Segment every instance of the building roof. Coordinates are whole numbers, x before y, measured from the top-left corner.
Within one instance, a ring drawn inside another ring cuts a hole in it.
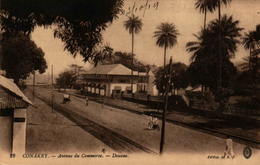
[[[128,68],[121,64],[112,64],[108,65],[98,65],[98,66],[93,68],[86,72],[86,74],[93,74],[110,75],[131,75],[131,69]],[[134,71],[133,73],[134,75],[138,75],[138,74],[139,73]],[[145,75],[147,73],[144,73],[140,72],[139,75]]]
[[[13,81],[1,75],[0,76],[0,87],[1,87],[7,90],[13,94],[20,98],[25,102],[29,104],[33,104],[31,102],[23,93],[17,86]]]

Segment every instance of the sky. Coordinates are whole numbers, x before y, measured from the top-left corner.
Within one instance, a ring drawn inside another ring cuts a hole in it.
[[[115,51],[131,52],[131,36],[125,29],[123,25],[124,21],[128,19],[126,14],[129,8],[134,6],[135,10],[134,14],[141,18],[143,23],[142,31],[135,36],[135,43],[134,52],[139,60],[146,64],[154,64],[159,66],[163,64],[163,49],[156,46],[156,41],[153,34],[159,24],[163,22],[174,23],[180,34],[177,39],[177,44],[172,48],[167,50],[167,60],[172,56],[174,62],[182,62],[189,65],[190,54],[186,53],[185,46],[188,41],[194,41],[195,39],[193,35],[200,31],[203,26],[204,15],[199,13],[200,12],[193,7],[196,0],[149,0],[147,9],[146,9],[144,14],[144,8],[140,9],[142,5],[144,6],[147,0],[125,0],[124,8],[126,12],[125,14],[120,14],[118,19],[109,24],[107,29],[103,33],[103,43],[109,44]],[[52,64],[56,75],[64,70],[71,64],[76,64],[84,66],[87,69],[91,67],[88,63],[83,63],[82,58],[78,55],[75,59],[66,51],[64,51],[64,45],[60,40],[53,37],[53,31],[51,28],[45,29],[38,26],[32,34],[32,38],[38,46],[42,48],[45,53],[45,57],[49,66],[46,73],[50,72],[51,66]],[[243,34],[251,30],[255,30],[255,26],[260,23],[260,0],[233,0],[231,4],[226,7],[222,6],[222,14],[233,15],[234,18],[240,21],[240,26],[245,29],[240,33]],[[240,46],[239,47],[234,59],[231,60],[235,63],[237,63],[249,53]],[[217,17],[218,13],[216,12],[207,15],[208,22]],[[157,1],[160,4],[157,6]]]

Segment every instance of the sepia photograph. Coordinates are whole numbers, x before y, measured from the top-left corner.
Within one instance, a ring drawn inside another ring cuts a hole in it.
[[[131,165],[136,164],[176,164],[180,165],[237,164],[260,165],[260,71],[258,60],[260,53],[260,0],[0,0],[0,165],[30,165],[119,164]]]

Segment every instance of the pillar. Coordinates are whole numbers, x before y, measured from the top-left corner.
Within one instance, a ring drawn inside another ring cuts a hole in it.
[[[111,96],[110,87],[111,89],[111,84],[109,83],[107,84],[106,85],[106,89],[105,87],[106,91],[105,93],[107,93],[105,95],[109,97]]]

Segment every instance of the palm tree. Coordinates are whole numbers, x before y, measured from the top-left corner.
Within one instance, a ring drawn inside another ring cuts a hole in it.
[[[157,31],[154,32],[154,36],[156,39],[156,45],[164,48],[164,67],[166,63],[166,52],[167,48],[172,48],[177,42],[177,37],[179,34],[174,24],[168,23],[162,23],[157,27]]]
[[[219,83],[218,85],[221,89],[222,85],[222,54],[221,56],[222,52],[222,51],[220,47],[218,48],[219,64],[219,78],[218,83]],[[221,4],[223,4],[227,6],[230,2],[231,3],[232,0],[218,0],[218,4],[217,2],[218,8],[218,16],[219,22],[221,21]],[[222,41],[221,38],[221,27],[220,27],[219,28],[219,37],[218,35],[219,42],[218,40],[219,44],[220,46]],[[219,23],[219,26],[221,25]]]
[[[254,31],[250,31],[249,33],[245,33],[245,37],[243,39],[242,44],[243,44],[245,49],[249,50],[249,56],[248,63],[249,69],[251,72],[252,68],[252,52],[255,51],[256,47],[257,49],[258,43],[256,39],[256,32]]]
[[[190,53],[191,53],[191,55],[190,59],[191,63],[195,62],[202,65],[200,65],[200,68],[203,68],[203,72],[205,72],[207,70],[206,63],[207,65],[207,60],[209,60],[207,55],[208,55],[212,52],[208,52],[211,50],[205,49],[206,45],[205,41],[209,41],[211,39],[206,37],[210,37],[209,32],[209,30],[204,28],[204,29],[201,30],[198,35],[194,34],[194,38],[195,37],[197,41],[192,41],[187,43],[186,46],[186,51]],[[202,91],[203,94],[206,89],[206,82],[203,81],[203,78],[201,81]]]
[[[191,53],[190,62],[193,62],[198,60],[201,59],[208,54],[207,49],[203,49],[206,48],[206,44],[205,41],[209,41],[210,38],[206,38],[211,36],[207,35],[209,32],[209,30],[207,29],[202,29],[198,34],[194,34],[194,36],[196,39],[196,41],[191,41],[186,44],[186,51],[190,53]]]
[[[162,23],[156,28],[158,29],[154,32],[154,36],[156,39],[156,45],[164,48],[164,68],[165,70],[166,60],[166,52],[167,48],[172,48],[177,42],[177,37],[179,34],[174,24],[170,23]],[[165,107],[163,111],[162,126],[161,135],[160,150],[160,154],[162,154],[163,150],[164,141],[165,129],[165,119],[167,107],[168,95],[167,90],[164,94],[165,96]]]
[[[250,66],[249,62],[250,64],[249,60],[250,62],[249,57],[244,57],[242,60],[244,61],[238,65],[239,69],[240,69],[244,72],[246,72],[250,70]]]
[[[207,14],[208,10],[209,12],[213,12],[216,8],[217,4],[217,1],[215,0],[197,0],[196,4],[195,2],[195,7],[197,10],[198,8],[200,12],[203,13],[204,13],[204,29],[206,28],[206,24]]]
[[[218,19],[220,23],[221,17],[221,6],[223,3],[226,7],[229,3],[231,3],[232,0],[197,0],[197,2],[195,4],[196,9],[197,9],[201,10],[199,11],[205,14],[204,23],[204,30],[206,27],[206,15],[207,11],[213,12],[217,7],[218,9]],[[221,58],[222,51],[219,47],[218,49],[219,63],[219,80],[218,78],[219,87],[221,87],[222,81],[222,56]],[[219,34],[218,37],[217,37],[219,41],[217,42],[222,42],[221,39],[221,33],[222,33],[219,29]],[[217,45],[221,45],[221,43],[220,43]],[[218,28],[220,29],[222,28]]]
[[[132,38],[132,65],[133,67],[134,54],[134,34],[138,34],[142,29],[143,24],[141,19],[137,16],[131,15],[133,16],[127,18],[129,19],[125,21],[124,24],[125,29],[128,30],[129,34],[131,34]],[[131,70],[131,78],[132,76],[131,83],[131,90],[133,93],[133,68]]]
[[[224,15],[220,21],[217,19],[209,23],[208,27],[206,29],[202,29],[200,33],[196,35],[195,36],[197,40],[192,42],[187,42],[186,47],[187,52],[191,53],[192,57],[191,58],[191,62],[194,63],[205,71],[205,73],[206,73],[208,69],[203,65],[208,65],[209,63],[213,63],[219,65],[219,55],[217,51],[216,53],[216,48],[220,48],[222,50],[221,59],[223,60],[223,64],[225,63],[232,58],[237,50],[237,46],[239,42],[240,32],[243,29],[238,27],[240,21],[234,20],[232,16],[228,17],[229,16]],[[220,36],[221,42],[219,42],[219,28],[221,28],[221,32],[222,31]],[[205,86],[204,78],[202,82]],[[212,75],[213,75],[216,74],[211,71]],[[221,65],[221,70],[224,70],[222,66]],[[213,70],[219,72],[219,70]]]
[[[218,17],[220,21],[221,18],[221,4],[224,4],[226,6],[231,3],[232,0],[215,0],[218,2],[215,4],[213,4],[218,6]]]
[[[210,38],[208,42],[211,43],[211,49],[215,50],[217,44],[222,51],[222,56],[226,56],[228,58],[232,58],[237,50],[237,44],[241,43],[240,42],[240,38],[239,37],[241,36],[240,31],[244,29],[242,28],[240,28],[239,25],[240,22],[238,20],[234,20],[232,16],[229,16],[225,15],[221,17],[221,20],[215,20],[210,23],[209,28],[210,35],[212,35]],[[220,41],[222,41],[218,43],[217,40],[219,40],[217,36],[220,34]],[[221,33],[218,32],[222,31],[221,32]]]

